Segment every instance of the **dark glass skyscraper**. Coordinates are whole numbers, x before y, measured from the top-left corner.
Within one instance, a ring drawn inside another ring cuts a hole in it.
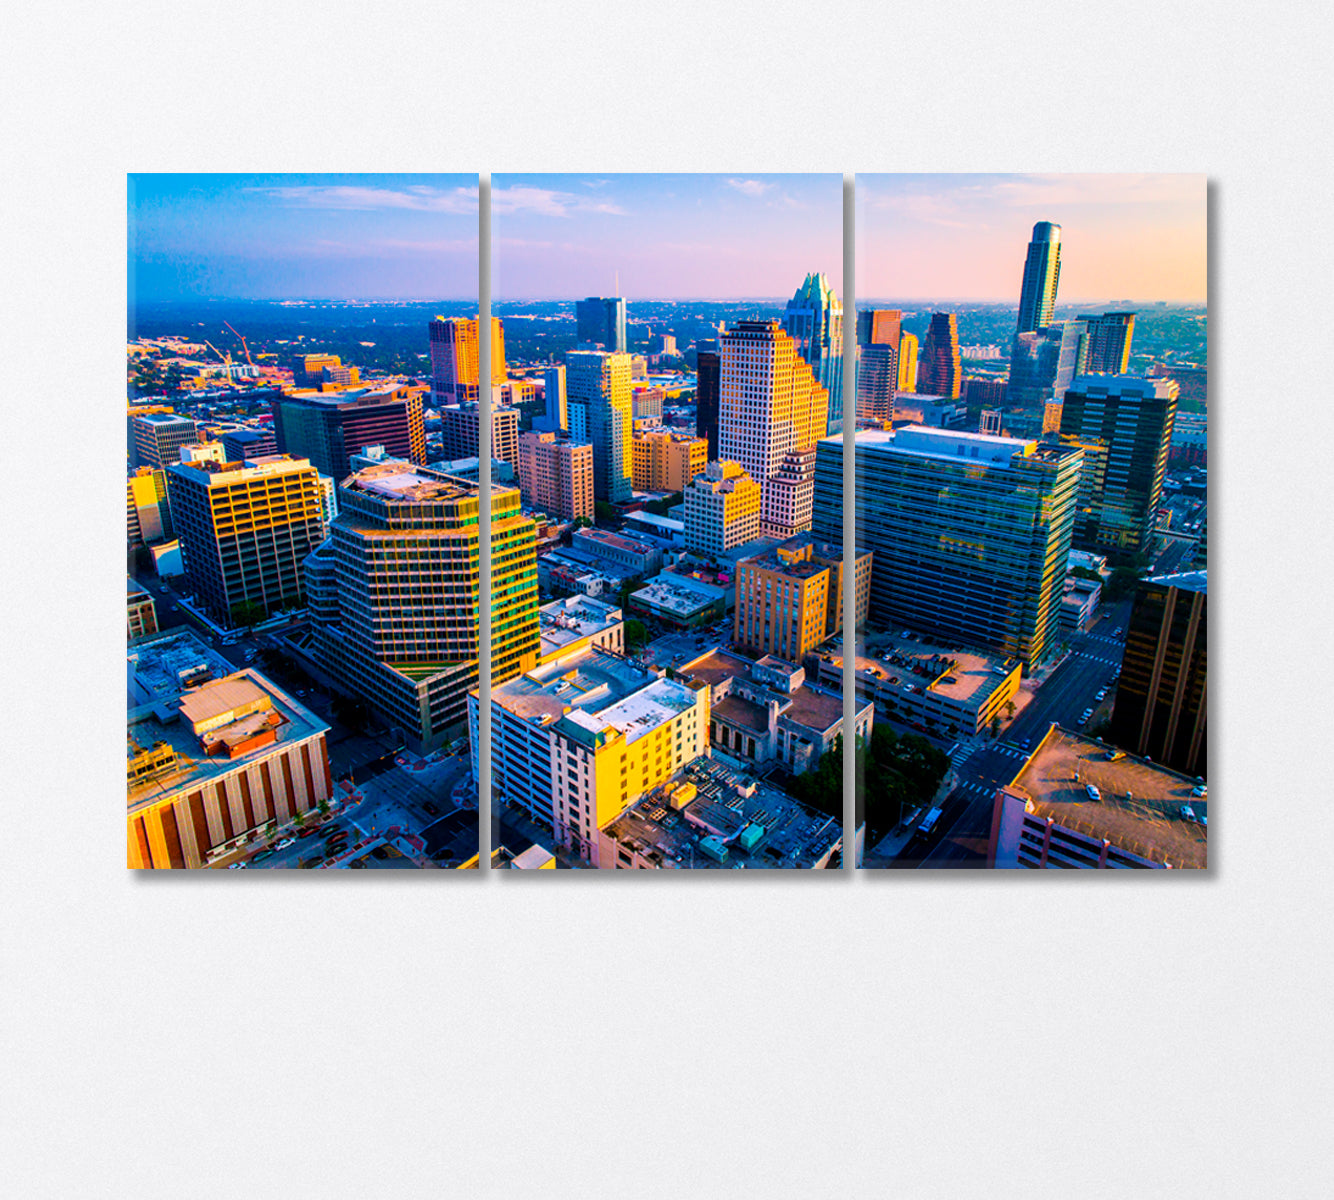
[[[1106,446],[1105,473],[1089,521],[1076,536],[1076,548],[1103,553],[1110,551],[1140,552],[1148,549],[1154,516],[1161,494],[1177,403],[1178,388],[1173,381],[1122,375],[1079,375],[1064,395],[1060,433]]]
[[[611,298],[590,297],[576,302],[577,337],[580,344],[601,344],[608,352],[623,353],[627,351],[626,316],[626,302],[624,298],[616,297]]]
[[[1138,585],[1130,620],[1109,736],[1116,744],[1136,754],[1145,755],[1188,774],[1203,776],[1206,772],[1207,664],[1207,574],[1203,570],[1145,580]]]
[[[715,461],[719,456],[720,355],[717,340],[711,340],[709,344],[713,349],[700,349],[698,354],[697,373],[696,436],[706,438],[708,443],[708,461]]]
[[[1040,329],[1050,324],[1054,313],[1060,270],[1060,245],[1061,225],[1040,221],[1034,227],[1025,263],[1019,305],[1017,330],[1020,334]]]

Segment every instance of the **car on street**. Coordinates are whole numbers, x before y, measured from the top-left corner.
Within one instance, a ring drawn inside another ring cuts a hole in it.
[[[1101,797],[1100,791],[1094,784],[1087,784],[1085,790],[1089,799],[1093,801],[1100,801]]]
[[[1195,797],[1203,797],[1207,796],[1207,785],[1199,782],[1193,789],[1192,787],[1191,795]]]
[[[441,811],[436,805],[430,802],[423,802],[422,808],[431,816],[439,816]]]
[[[278,842],[274,848],[275,851],[285,849],[295,844],[296,839],[292,837],[287,837]]]
[[[1107,691],[1104,689],[1096,693],[1095,700],[1098,702],[1104,701],[1107,695]]]
[[[1192,806],[1188,804],[1183,804],[1181,808],[1181,816],[1183,820],[1192,821],[1196,821],[1197,817]]]

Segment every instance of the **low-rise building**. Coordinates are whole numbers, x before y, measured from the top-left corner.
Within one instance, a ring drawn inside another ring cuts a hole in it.
[[[1078,576],[1067,576],[1060,611],[1060,627],[1068,633],[1081,632],[1089,628],[1099,605],[1102,587],[1099,582]]]
[[[709,745],[746,765],[777,761],[795,776],[814,766],[844,733],[842,696],[827,687],[806,684],[805,668],[768,655],[755,662],[717,647],[680,666],[679,674],[710,689]],[[859,707],[854,718],[854,737],[869,737],[874,715],[874,706],[868,702]]]
[[[600,864],[614,869],[783,868],[822,869],[842,845],[841,822],[804,804],[791,795],[713,759],[702,757],[686,765],[682,771],[619,815],[599,832]]]
[[[154,634],[158,631],[155,606],[151,595],[134,582],[132,578],[127,580],[127,640]]]
[[[129,707],[127,727],[127,858],[129,868],[202,868],[263,837],[266,827],[282,826],[330,798],[332,787],[325,737],[328,727],[259,672],[249,669],[238,670],[185,629],[134,642],[129,649]]]
[[[655,546],[636,538],[596,528],[581,528],[572,534],[571,547],[583,551],[605,561],[625,574],[643,577],[660,570],[662,566],[662,551]]]
[[[1110,749],[1105,743],[1053,725],[1008,786],[996,790],[987,865],[998,868],[1117,868],[1122,869],[1173,868],[1204,869],[1207,864],[1207,798],[1193,794],[1198,790],[1194,779],[1147,760]]]
[[[996,719],[1007,719],[1020,686],[1022,661],[954,647],[937,646],[921,638],[877,639],[878,654],[856,656],[855,678],[858,697],[871,701],[886,715],[901,722],[947,733],[949,736],[983,734]],[[842,690],[843,656],[837,653],[819,655],[817,676],[820,682],[832,690]]]
[[[572,595],[539,607],[539,623],[540,643],[538,666],[586,649],[600,648],[616,653],[624,652],[624,621],[621,608],[583,595]]]
[[[647,581],[645,586],[631,594],[628,605],[632,612],[649,618],[671,629],[692,629],[707,625],[724,617],[726,612],[727,590],[690,577],[664,572]]]

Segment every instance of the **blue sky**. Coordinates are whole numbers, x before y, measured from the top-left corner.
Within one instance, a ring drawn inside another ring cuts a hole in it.
[[[477,295],[477,175],[171,175],[130,175],[128,249],[131,291],[140,301],[192,298],[338,298],[469,299]]]
[[[1018,300],[1026,248],[1036,221],[1051,221],[1063,226],[1059,301],[1127,299],[1205,301],[1207,292],[1207,177],[1199,174],[1075,174],[947,175],[857,175],[857,292],[863,298]]]
[[[619,271],[620,294],[629,298],[716,298],[785,297],[794,293],[807,272],[823,272],[842,296],[842,177],[837,174],[636,174],[632,175],[498,174],[492,175],[493,296],[499,300],[573,298],[612,294]]]

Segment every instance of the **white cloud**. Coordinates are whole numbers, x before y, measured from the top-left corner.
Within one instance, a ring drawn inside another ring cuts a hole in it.
[[[500,214],[525,212],[537,215],[567,217],[576,212],[588,212],[612,215],[626,215],[624,210],[612,201],[601,200],[572,193],[525,185],[516,185],[509,188],[492,188],[491,198],[493,211]]]
[[[478,191],[474,186],[442,189],[421,185],[411,185],[401,190],[353,185],[291,185],[286,186],[250,189],[298,207],[355,211],[367,211],[391,209],[449,213],[464,215],[477,213]]]
[[[761,197],[774,188],[775,184],[755,179],[749,179],[727,178],[726,184],[745,195],[754,198]]]

